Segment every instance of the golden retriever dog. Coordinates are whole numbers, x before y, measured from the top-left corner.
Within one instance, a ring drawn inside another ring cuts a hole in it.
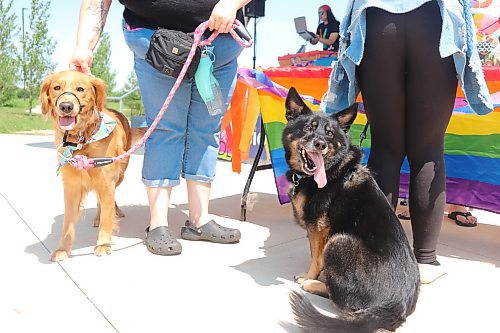
[[[55,139],[55,145],[58,151],[60,168],[64,190],[65,211],[61,237],[58,247],[51,255],[51,261],[58,261],[66,259],[70,256],[75,233],[75,224],[79,217],[83,201],[90,191],[95,191],[98,199],[97,213],[94,222],[94,226],[99,227],[98,238],[93,254],[97,256],[107,255],[111,253],[111,239],[113,230],[117,225],[116,217],[123,217],[122,213],[115,203],[115,189],[123,180],[128,163],[128,158],[97,168],[91,168],[87,170],[80,170],[64,162],[64,152],[69,152],[70,156],[81,155],[88,157],[115,157],[127,151],[143,132],[142,129],[131,129],[128,120],[123,114],[105,107],[106,97],[106,89],[104,81],[98,78],[86,75],[77,71],[62,71],[47,76],[41,86],[40,99],[42,113],[53,120],[54,125]],[[102,133],[101,129],[105,121],[111,124],[112,131],[98,138],[96,133]]]

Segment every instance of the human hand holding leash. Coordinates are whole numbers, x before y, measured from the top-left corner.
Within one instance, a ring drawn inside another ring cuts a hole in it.
[[[250,0],[220,0],[214,7],[212,11],[211,15],[208,21],[208,28],[213,31],[214,29],[220,33],[229,33],[232,28],[237,12],[241,7],[250,2]]]
[[[82,0],[80,8],[80,18],[77,31],[77,40],[76,47],[70,59],[69,69],[79,71],[90,76],[91,72],[90,70],[93,60],[93,53],[92,53],[98,42],[105,24],[107,16],[112,0]]]
[[[76,48],[70,59],[69,66],[70,70],[76,70],[88,75],[92,75],[90,69],[92,65],[93,59],[93,54],[91,50],[83,48]]]

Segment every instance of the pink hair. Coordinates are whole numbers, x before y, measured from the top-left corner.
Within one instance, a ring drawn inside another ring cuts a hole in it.
[[[323,5],[319,7],[319,9],[324,11],[325,13],[327,12],[331,12],[331,10],[330,6],[326,5]]]

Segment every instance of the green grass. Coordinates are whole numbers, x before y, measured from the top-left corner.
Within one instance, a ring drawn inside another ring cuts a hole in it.
[[[31,131],[35,131],[51,129],[53,128],[52,121],[39,114],[32,113],[31,115],[26,111],[28,108],[28,100],[18,99],[10,101],[11,106],[7,107],[0,107],[0,133],[13,133]],[[107,107],[119,110],[119,102],[107,102]],[[123,112],[128,119],[130,115],[130,109],[124,104]]]
[[[32,113],[31,115],[26,111],[28,108],[28,100],[19,99],[11,101],[12,107],[0,107],[0,133],[14,133],[22,131],[31,131],[52,129],[52,122],[39,114]]]

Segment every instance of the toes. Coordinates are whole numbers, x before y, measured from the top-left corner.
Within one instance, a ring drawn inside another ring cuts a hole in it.
[[[109,244],[105,244],[103,245],[99,245],[95,246],[94,251],[94,255],[98,256],[109,255],[111,254],[111,247]]]
[[[69,254],[67,251],[63,250],[57,250],[53,252],[51,256],[51,261],[56,262],[68,259],[69,258]]]
[[[306,291],[310,291],[311,287],[315,281],[313,280],[304,280],[301,284],[301,288]]]
[[[477,218],[475,216],[471,215],[466,218],[467,222],[468,223],[472,224],[476,224],[477,222]]]
[[[457,216],[458,221],[460,221],[462,223],[469,224],[473,225],[477,223],[477,221],[476,217],[472,216],[473,215],[467,216],[459,216],[461,215]]]
[[[299,274],[295,276],[294,277],[294,282],[300,284],[301,284],[305,281],[307,280],[306,275],[305,273],[300,273],[302,274]]]

